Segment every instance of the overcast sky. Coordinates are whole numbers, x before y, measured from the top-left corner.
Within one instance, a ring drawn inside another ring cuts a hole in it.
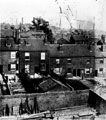
[[[84,21],[90,21],[95,22],[96,29],[106,30],[106,14],[105,16],[106,10],[106,0],[0,0],[0,22],[7,22],[9,23],[16,24],[16,19],[19,24],[21,21],[22,16],[24,19],[24,23],[31,23],[33,17],[41,17],[49,21],[51,25],[52,24],[58,26],[60,25],[60,17],[61,19],[61,26],[64,27],[70,27],[70,23],[71,24],[75,27],[77,22],[80,20]],[[60,10],[59,5],[62,9],[62,14],[60,14]],[[68,6],[69,6],[71,10],[69,10]],[[68,21],[66,18],[67,15]]]

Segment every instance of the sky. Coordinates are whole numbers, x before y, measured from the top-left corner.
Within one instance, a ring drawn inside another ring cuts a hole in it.
[[[31,23],[33,17],[41,17],[45,19],[46,20],[48,20],[51,25],[60,26],[64,28],[70,28],[71,26],[77,28],[75,27],[79,27],[79,24],[84,26],[86,22],[96,23],[95,24],[95,29],[98,29],[106,31],[106,14],[105,16],[106,10],[106,0],[0,0],[0,23],[3,22],[14,24],[18,23],[19,24],[22,20],[22,16],[24,20],[24,23]],[[93,26],[93,24],[88,24],[87,28],[89,25]]]

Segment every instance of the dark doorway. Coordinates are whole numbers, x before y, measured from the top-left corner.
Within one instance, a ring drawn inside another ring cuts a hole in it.
[[[0,73],[3,73],[3,65],[0,65]]]
[[[73,69],[73,76],[76,76],[77,72],[76,69]]]
[[[40,72],[39,67],[40,66],[35,66],[34,69],[34,73],[39,73]]]
[[[80,78],[81,74],[81,70],[79,69],[77,69],[77,76],[79,76]]]
[[[98,70],[95,70],[95,76],[99,75],[98,74]]]

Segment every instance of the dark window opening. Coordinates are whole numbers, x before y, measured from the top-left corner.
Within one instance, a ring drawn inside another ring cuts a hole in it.
[[[103,68],[99,68],[99,71],[102,72],[103,72]]]
[[[101,45],[100,49],[99,47],[100,51],[103,51],[103,45]]]
[[[18,70],[18,64],[8,64],[8,71],[14,71]]]
[[[77,73],[76,69],[73,69],[73,76],[76,76],[76,72]]]
[[[98,76],[98,70],[95,70],[95,76]]]
[[[104,63],[103,58],[101,61],[100,59],[100,64],[103,64]]]
[[[67,73],[71,73],[72,71],[71,67],[70,69],[69,67],[67,70]]]
[[[103,42],[99,40],[97,43],[97,45],[103,45]]]
[[[41,63],[40,66],[40,71],[46,71],[46,64],[45,63]]]
[[[35,66],[34,69],[34,73],[39,73],[39,66]]]
[[[3,65],[0,65],[0,73],[3,73]]]
[[[89,58],[87,61],[87,64],[90,64],[91,60]]]
[[[77,76],[81,76],[81,70],[79,69],[77,69]]]
[[[29,61],[30,59],[30,53],[29,52],[25,52],[25,61]]]
[[[69,57],[67,60],[68,65],[69,64],[73,63],[72,62],[72,61]]]
[[[30,60],[30,57],[29,56],[25,56],[25,60],[28,61]]]
[[[60,59],[56,59],[56,64],[60,64]]]

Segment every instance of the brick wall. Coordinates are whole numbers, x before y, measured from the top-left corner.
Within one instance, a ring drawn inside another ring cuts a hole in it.
[[[30,74],[32,74],[32,76],[35,72],[35,66],[39,67],[40,70],[40,64],[43,63],[45,63],[46,65],[46,69],[48,72],[49,63],[49,59],[48,52],[47,51],[43,51],[44,52],[46,53],[45,60],[43,60],[43,62],[41,60],[41,53],[42,51],[26,51],[27,52],[31,53],[30,54],[30,58],[29,56],[30,59],[27,61],[25,60],[25,51],[24,51],[20,51],[19,54],[19,68],[21,72],[24,68],[26,64],[27,66],[27,64],[30,65],[29,71],[30,69]]]
[[[71,73],[73,73],[73,70],[76,69],[83,69],[85,71],[85,69],[87,69],[91,68],[93,70],[89,72],[91,73],[88,74],[85,72],[85,77],[88,77],[93,76],[93,72],[95,68],[94,63],[95,63],[95,59],[92,57],[59,57],[61,58],[57,57],[50,57],[50,64],[51,68],[56,68],[57,67],[58,68],[59,67],[65,70],[66,71],[69,69],[67,68],[71,68]],[[60,63],[58,64],[56,64],[56,59],[60,59]],[[66,59],[70,58],[71,59],[71,63],[68,63],[68,60]],[[90,60],[89,64],[88,62],[87,64],[87,60]]]
[[[86,105],[88,100],[89,94],[89,90],[83,90],[83,91],[65,92],[55,92],[49,93],[51,92],[46,93],[36,94],[28,94],[22,95],[6,96],[0,96],[0,107],[1,105],[0,109],[1,115],[2,113],[3,107],[4,109],[7,103],[10,109],[12,106],[16,107],[14,106],[19,106],[20,103],[25,101],[26,97],[28,97],[29,105],[32,106],[30,105],[34,106],[34,99],[36,96],[37,102],[37,104],[40,111],[51,110],[65,107],[69,107],[82,105]]]
[[[99,46],[95,46],[95,68],[98,72],[97,76],[100,77],[106,77],[106,66],[105,68],[106,64],[106,45],[101,46],[104,47],[103,48],[103,50],[101,50],[101,48],[100,44]],[[99,62],[102,60],[103,60],[103,63]],[[102,69],[102,70],[99,69],[103,68]]]
[[[106,114],[106,100],[101,97],[92,91],[90,91],[88,103],[91,107],[94,107],[99,114]]]

